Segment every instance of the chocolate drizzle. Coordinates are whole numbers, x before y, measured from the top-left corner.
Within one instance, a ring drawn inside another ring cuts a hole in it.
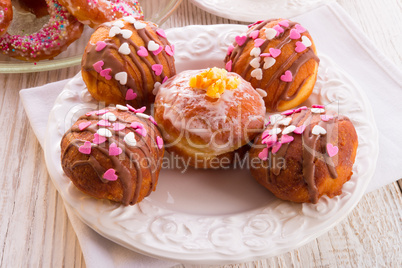
[[[313,58],[319,64],[319,59],[311,47],[306,47],[306,50],[300,53],[294,52],[279,66],[276,69],[274,73],[267,82],[263,84],[263,79],[252,82],[253,86],[256,88],[260,88],[264,90],[268,93],[269,88],[274,82],[278,80],[283,73],[287,70],[291,72],[293,76],[296,76],[300,68],[307,62]],[[266,100],[267,108],[272,111],[277,111],[280,101],[289,101],[295,98],[300,90],[308,79],[306,78],[291,96],[288,96],[289,91],[294,81],[290,82],[279,81],[278,89],[281,88],[281,84],[285,83],[280,92],[275,93],[272,100],[270,100],[268,104]],[[261,30],[269,23],[278,20],[274,19],[272,20],[266,20],[249,29],[245,43],[241,46],[238,46],[235,42],[234,48],[231,54],[226,56],[225,62],[232,60],[232,69],[236,71],[236,66],[246,47],[246,44],[251,40],[250,33],[256,30]],[[273,39],[285,37],[276,46],[272,46],[269,48],[282,49],[287,44],[298,40],[292,40],[289,35],[290,31],[295,28],[296,22],[289,21],[289,26],[284,28],[284,32],[280,33],[278,36],[271,40],[266,39],[260,47],[262,53],[266,53],[270,43]],[[237,70],[244,70],[239,74],[245,79],[251,69],[250,61],[254,59],[253,57],[249,57],[250,59],[246,66],[242,65],[237,67]],[[260,66],[264,65],[264,60],[261,56],[260,62]]]
[[[104,157],[109,159],[122,185],[123,193],[121,202],[125,205],[137,203],[142,185],[144,173],[144,169],[149,168],[148,172],[151,178],[151,184],[147,196],[152,192],[156,184],[157,178],[156,174],[162,158],[155,139],[158,134],[156,128],[150,120],[137,117],[134,118],[138,119],[131,122],[122,119],[115,112],[117,119],[114,123],[124,124],[129,131],[116,131],[111,127],[106,127],[113,135],[101,144],[91,144],[91,153],[86,160],[77,160],[69,167],[71,171],[80,166],[86,165],[90,165],[103,183],[108,183],[110,182],[102,178],[107,169],[102,164],[93,154],[92,150],[100,152]],[[93,115],[80,117],[78,121],[87,120],[93,123],[89,126],[81,131],[76,123],[64,136],[72,135],[75,139],[71,140],[67,147],[62,153],[62,161],[66,157],[70,149],[75,146],[76,150],[88,140],[81,140],[78,135],[73,133],[82,133],[88,131],[94,134],[98,128],[97,123],[100,119],[99,116],[92,114]],[[138,142],[136,147],[126,147],[123,139],[128,132],[133,132]],[[132,122],[139,122],[144,125],[148,132],[145,138],[130,127]],[[119,156],[109,155],[109,145],[115,143],[123,150]],[[140,162],[145,159],[147,161],[154,160],[153,164],[148,162],[145,168]],[[134,177],[130,171],[132,166],[136,172]],[[108,107],[107,109],[111,112],[116,108]],[[133,153],[138,155],[139,151],[141,155],[137,157],[133,157]],[[130,164],[124,163],[127,158]],[[159,157],[155,158],[155,151],[158,150],[156,154]]]
[[[150,31],[154,32],[158,29],[155,24],[143,22],[147,24],[145,28],[137,30],[127,24],[122,28],[134,32],[131,38],[125,39],[121,34],[117,34],[114,38],[104,40],[106,47],[100,51],[96,51],[96,44],[88,43],[82,63],[82,69],[89,72],[94,70],[93,64],[100,60],[104,61],[103,69],[111,68],[110,75],[114,78],[117,73],[123,72],[127,72],[127,84],[121,85],[117,80],[116,82],[124,100],[128,89],[132,89],[138,96],[133,100],[125,100],[125,103],[135,106],[149,105],[154,99],[152,92],[155,82],[162,82],[166,76],[172,76],[176,74],[175,66],[173,57],[168,55],[164,48],[170,44],[166,38],[155,38]],[[163,47],[162,51],[156,55],[152,52],[148,50],[148,57],[138,56],[137,53],[140,47],[133,37],[135,32],[142,40],[146,49],[150,40]],[[165,64],[161,74],[158,77],[152,69],[152,64],[162,64],[159,54],[164,58],[167,64]],[[130,47],[130,55],[123,55],[118,52],[120,45],[127,42]],[[110,29],[112,25],[108,23],[104,23],[101,27]],[[150,73],[152,80],[147,77],[147,73]],[[142,81],[142,85],[138,85],[138,80]],[[147,67],[148,71],[144,70],[144,65]],[[134,77],[130,74],[134,72]],[[166,66],[169,70],[165,70]]]
[[[301,135],[302,143],[302,174],[308,190],[311,203],[317,203],[318,201],[319,194],[316,183],[316,176],[315,169],[317,160],[321,160],[326,164],[329,174],[334,179],[338,177],[335,165],[326,150],[325,146],[322,146],[331,137],[334,130],[337,131],[335,128],[337,121],[344,118],[336,115],[334,116],[326,122],[320,119],[320,114],[312,114],[310,110],[303,110],[288,116],[292,118],[291,125],[298,127],[304,125],[307,127],[302,134],[297,134],[293,132],[286,134],[295,138],[297,135]],[[291,142],[282,144],[281,148],[275,153],[269,152],[269,159],[271,159],[272,163],[277,163],[279,159],[287,157],[286,156]],[[282,167],[274,164],[272,167],[268,167],[266,175],[266,181],[270,183],[281,173]],[[312,134],[312,128],[317,125],[325,129],[327,133],[324,135],[316,135]],[[273,126],[268,129],[278,128],[278,119]],[[281,133],[278,139],[278,141],[281,137]]]

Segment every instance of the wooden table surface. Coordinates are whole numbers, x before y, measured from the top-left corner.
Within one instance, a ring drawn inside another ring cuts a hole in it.
[[[0,267],[85,267],[85,262],[77,239],[65,211],[62,200],[49,178],[46,168],[42,149],[33,132],[19,98],[19,89],[38,86],[63,79],[70,78],[79,71],[79,66],[59,70],[27,74],[0,74],[0,137],[2,138],[0,154]],[[402,267],[402,183],[395,182],[364,196],[360,202],[347,218],[324,235],[301,247],[284,254],[264,260],[235,265],[235,267],[331,267],[335,266],[352,267]],[[338,0],[338,2],[351,16],[378,48],[384,53],[400,68],[402,67],[402,5],[400,0]],[[240,23],[206,13],[185,0],[181,5],[163,26],[164,29],[194,24]]]

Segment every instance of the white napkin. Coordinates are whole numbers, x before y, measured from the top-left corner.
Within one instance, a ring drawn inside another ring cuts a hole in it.
[[[313,37],[319,51],[329,56],[350,75],[363,88],[371,102],[379,134],[380,153],[375,174],[367,190],[369,192],[402,178],[402,170],[399,165],[402,161],[402,155],[399,151],[402,147],[402,140],[399,136],[402,130],[399,117],[402,113],[402,107],[399,103],[402,99],[402,73],[379,51],[374,46],[339,5],[335,4],[323,6],[299,16],[293,19],[307,28]],[[174,263],[151,258],[128,250],[104,238],[81,222],[72,212],[67,205],[66,209],[81,246],[87,267],[165,267],[174,265]],[[65,80],[39,87],[21,90],[20,94],[22,102],[35,133],[42,146],[45,134],[48,115],[56,98],[68,80]]]

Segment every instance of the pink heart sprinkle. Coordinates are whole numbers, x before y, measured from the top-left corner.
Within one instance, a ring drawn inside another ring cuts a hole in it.
[[[136,129],[143,129],[144,127],[145,126],[141,123],[137,122],[132,122],[130,126],[131,128]]]
[[[111,126],[111,123],[106,120],[102,119],[103,120],[98,121],[97,125],[99,126],[106,127]]]
[[[303,110],[307,110],[308,109],[307,106],[303,106],[298,108],[293,112],[297,113]]]
[[[293,114],[295,111],[296,110],[287,110],[281,113],[283,115],[287,115],[285,116]]]
[[[291,29],[289,36],[291,39],[297,39],[301,38],[301,36],[300,32],[299,32],[295,29]]]
[[[103,41],[98,41],[96,44],[96,51],[98,52],[102,50],[106,47],[106,43]]]
[[[256,30],[252,32],[248,35],[253,39],[256,39],[259,35],[259,30]]]
[[[147,130],[144,128],[138,128],[134,130],[136,131],[134,132],[136,132],[144,137],[146,137],[147,133]]]
[[[264,148],[258,155],[259,158],[264,161],[267,160],[268,156],[268,148]]]
[[[293,78],[292,74],[288,69],[283,76],[282,74],[280,78],[280,79],[285,82],[292,82]]]
[[[281,35],[279,34],[282,33],[284,32],[284,29],[281,27],[279,26],[281,25],[276,25],[272,28],[277,31],[276,37],[277,36]]]
[[[103,179],[110,181],[116,181],[118,178],[117,174],[116,176],[116,172],[115,170],[111,168],[112,169],[108,169],[103,175]]]
[[[112,156],[116,156],[121,154],[122,153],[122,149],[115,144],[117,143],[112,142],[114,143],[110,144],[109,149],[109,155]]]
[[[169,77],[165,76],[162,82],[162,84],[166,82],[168,79],[168,78]]]
[[[89,116],[90,116],[97,111],[91,111],[89,112],[88,112],[84,115]]]
[[[166,34],[163,29],[157,29],[156,32],[157,34],[164,38],[166,38]]]
[[[88,122],[83,122],[79,124],[79,127],[80,131],[84,130],[85,129],[92,124],[91,123],[90,121],[86,121]]]
[[[157,136],[156,138],[156,142],[159,149],[162,149],[164,142],[163,144],[163,139],[161,137]]]
[[[96,115],[102,115],[107,113],[108,112],[110,111],[106,109],[102,109],[95,112]]]
[[[100,134],[95,133],[94,136],[94,138],[92,142],[95,144],[100,144],[104,143],[107,139],[106,137],[102,136],[98,135]]]
[[[269,131],[270,133],[270,129],[266,129],[262,134],[262,139],[264,139],[269,136],[270,136]]]
[[[325,105],[312,105],[312,108],[317,108],[324,109],[325,107]]]
[[[299,53],[304,51],[306,48],[306,47],[302,42],[298,41],[297,43],[296,41],[296,46],[295,51]]]
[[[281,142],[282,144],[291,142],[295,139],[293,138],[295,137],[291,136],[285,134],[281,136]]]
[[[142,57],[146,57],[148,56],[148,52],[146,48],[144,46],[140,46],[138,51],[137,52],[138,55]]]
[[[276,142],[277,144],[277,135],[270,135],[268,136],[264,139],[262,140],[262,144],[267,144],[268,149],[269,148],[272,147]]]
[[[285,27],[289,27],[289,21],[287,20],[283,20],[277,23],[280,24],[278,25]]]
[[[332,157],[336,155],[337,153],[338,155],[339,149],[337,146],[334,146],[330,143],[328,143],[327,146],[327,152],[330,157]]]
[[[101,60],[93,64],[94,70],[98,73],[100,73],[102,70],[103,64],[104,66],[104,61]]]
[[[321,120],[326,122],[334,118],[333,117],[332,115],[321,115],[320,118],[321,116]]]
[[[131,110],[135,113],[143,113],[146,109],[146,107],[144,106],[138,109],[133,108],[133,110]]]
[[[154,64],[153,66],[152,64],[152,70],[156,73],[154,74],[158,76],[161,75],[163,69],[163,65],[159,64]]]
[[[81,152],[83,154],[90,154],[91,152],[91,142],[89,141],[85,141],[84,145],[81,145],[79,148],[79,152]]]
[[[166,45],[165,47],[165,51],[168,55],[173,56],[174,54],[173,50],[172,49],[169,45]]]
[[[149,120],[155,125],[157,125],[157,123],[153,117],[151,116],[150,115]]]
[[[246,42],[247,38],[246,36],[236,36],[235,39],[236,43],[240,46],[241,46]]]
[[[275,143],[272,147],[272,153],[274,154],[279,151],[279,148],[280,150],[282,143],[280,142]]]
[[[231,45],[229,45],[227,52],[228,57],[230,54],[231,56],[232,51],[233,53],[234,47],[231,43]]]
[[[263,20],[260,20],[252,24],[250,24],[249,23],[248,28],[250,28],[255,25],[259,24],[263,22]]]
[[[107,69],[105,69],[100,72],[100,75],[106,79],[107,80],[111,80],[112,77],[110,75],[111,69],[109,68]]]
[[[230,72],[232,71],[232,60],[231,60],[227,62],[225,66],[226,70]]]
[[[278,57],[281,53],[281,50],[280,49],[270,48],[269,49],[270,55],[274,58]]]
[[[152,52],[154,53],[152,54],[157,55],[163,50],[163,46],[158,46],[160,47],[156,50]]]
[[[262,39],[259,38],[254,41],[254,46],[256,47],[260,47],[265,41],[266,40]]]
[[[299,24],[297,24],[296,23],[295,28],[299,33],[302,33],[306,31],[306,29]]]
[[[302,126],[296,127],[296,128],[293,132],[297,134],[302,134],[306,128],[306,126],[304,125],[300,125]]]
[[[135,93],[132,89],[128,89],[126,93],[125,100],[133,100],[137,97],[137,93]]]
[[[125,124],[118,123],[114,123],[113,126],[113,130],[118,131],[124,130],[126,126],[125,125]]]

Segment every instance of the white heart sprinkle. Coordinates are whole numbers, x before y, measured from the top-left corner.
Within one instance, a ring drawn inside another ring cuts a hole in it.
[[[120,82],[121,85],[125,85],[127,82],[127,73],[125,72],[120,72],[115,75],[115,79]]]
[[[136,113],[137,116],[142,118],[149,119],[150,117],[150,116],[143,113]]]
[[[279,125],[282,125],[287,126],[291,123],[292,119],[291,117],[286,117],[288,118],[283,119],[278,122]]]
[[[111,24],[114,26],[120,27],[118,28],[123,28],[124,26],[124,22],[120,20],[118,20],[114,22]]]
[[[257,80],[261,80],[263,75],[262,70],[261,68],[256,68],[258,69],[255,69],[251,72],[251,76],[257,79]]]
[[[314,113],[324,113],[325,111],[325,109],[321,108],[311,108],[311,112]]]
[[[131,30],[121,30],[121,35],[122,33],[123,38],[127,39],[131,37],[133,33]]]
[[[131,52],[130,48],[128,43],[123,43],[120,47],[118,51],[120,53],[124,55],[129,55]]]
[[[153,91],[151,92],[155,95],[157,95],[157,94],[159,90],[159,86],[160,88],[161,84],[160,82],[155,82]]]
[[[151,40],[150,42],[149,40],[148,46],[148,50],[151,51],[155,51],[159,49],[159,44],[158,44]]]
[[[262,97],[263,97],[263,98],[267,96],[267,92],[264,90],[260,88],[256,88],[257,93]]]
[[[125,106],[117,104],[116,107],[118,110],[124,111],[128,111],[128,108]]]
[[[254,58],[254,59],[250,61],[250,65],[254,68],[259,68],[260,66],[260,57],[258,57]]]
[[[121,33],[121,29],[119,27],[115,26],[114,26],[110,29],[109,33],[109,37],[114,37],[116,35]]]
[[[276,135],[281,133],[281,129],[279,128],[274,128],[268,131],[269,135]]]
[[[263,68],[266,69],[270,68],[271,67],[275,64],[276,60],[272,57],[265,57],[264,60],[264,64]]]
[[[279,120],[280,120],[285,116],[278,114],[273,114],[275,115],[271,115],[270,118],[269,116],[270,124],[274,124]]]
[[[255,57],[259,57],[261,53],[261,49],[259,47],[255,47],[250,51],[250,55]]]
[[[325,129],[318,125],[315,125],[312,131],[312,134],[315,135],[325,135],[327,133]]]
[[[270,40],[274,38],[276,36],[277,32],[276,30],[272,28],[269,28],[265,30],[265,34],[267,39]]]
[[[129,132],[126,136],[125,134],[124,140],[127,145],[132,147],[136,146],[137,142],[135,138],[135,136],[133,132]]]
[[[132,24],[134,24],[135,29],[140,30],[140,29],[144,29],[146,26],[146,24],[140,22],[140,21],[136,21]]]
[[[134,17],[126,16],[127,17],[123,17],[123,20],[133,24],[137,21],[136,20]]]
[[[113,122],[117,120],[117,118],[113,113],[109,112],[105,114],[102,116],[102,119],[107,120],[111,122]]]
[[[112,137],[112,132],[109,130],[105,128],[99,128],[96,133],[101,136],[109,138],[110,137]]]
[[[311,40],[306,36],[302,36],[302,42],[305,46],[306,47],[310,47],[312,44]]]
[[[296,126],[292,125],[291,125],[287,127],[282,131],[282,135],[288,134],[293,132],[296,128]]]

